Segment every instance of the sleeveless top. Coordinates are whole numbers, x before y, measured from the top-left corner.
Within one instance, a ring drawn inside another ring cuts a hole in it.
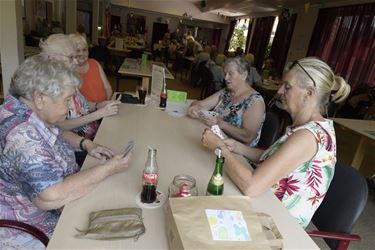
[[[70,109],[67,115],[67,119],[72,119],[80,117],[86,115],[90,113],[90,107],[87,101],[83,95],[82,95],[78,89],[77,89],[75,93],[72,97],[72,104]],[[83,137],[87,138],[92,139],[95,137],[98,127],[98,123],[97,121],[93,121],[82,126],[74,129],[72,131]]]
[[[297,131],[302,129],[306,129],[314,135],[318,145],[318,150],[311,160],[307,161],[299,166],[289,174],[277,182],[272,188],[273,192],[289,211],[298,221],[301,226],[305,228],[309,223],[313,215],[323,200],[328,189],[334,174],[334,170],[336,162],[336,141],[333,121],[327,119],[324,121],[313,121],[297,127],[288,127],[285,135],[280,138],[268,149],[264,152],[260,159],[260,163],[279,149],[292,134]]]
[[[243,116],[244,112],[256,102],[260,102],[264,103],[262,96],[257,92],[253,93],[246,98],[236,103],[232,103],[231,98],[233,93],[226,88],[220,93],[219,99],[219,105],[216,106],[213,111],[219,113],[219,117],[230,124],[239,128],[243,128]],[[249,145],[251,147],[256,147],[260,137],[261,131],[262,126],[265,118],[265,114],[264,114],[261,122],[256,132],[257,136]]]
[[[93,102],[101,102],[106,100],[107,96],[102,79],[101,79],[99,66],[97,61],[93,59],[89,59],[88,62],[89,68],[87,72],[80,75],[81,76],[82,84],[80,88],[80,91],[82,94],[88,101]]]

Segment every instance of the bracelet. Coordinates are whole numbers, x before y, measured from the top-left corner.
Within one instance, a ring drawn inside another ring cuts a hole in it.
[[[86,152],[87,151],[83,146],[84,141],[89,139],[85,138],[82,138],[79,144],[79,147],[82,151]]]

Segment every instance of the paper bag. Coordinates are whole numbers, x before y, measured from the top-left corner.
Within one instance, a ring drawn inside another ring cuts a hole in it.
[[[269,230],[262,226],[259,216],[253,210],[251,206],[251,198],[243,196],[202,196],[198,197],[178,198],[170,198],[168,206],[166,208],[166,231],[170,250],[171,249],[262,249],[282,248],[282,238],[272,220],[270,227],[277,231],[272,235],[270,240],[270,235],[265,233]],[[213,240],[213,236],[210,224],[207,218],[206,209],[213,210],[232,210],[241,212],[243,219],[246,223],[250,239],[241,241],[223,240]]]

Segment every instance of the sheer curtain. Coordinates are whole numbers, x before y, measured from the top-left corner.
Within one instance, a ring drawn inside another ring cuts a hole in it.
[[[365,4],[332,8],[320,9],[318,17],[310,43],[308,53],[309,56],[315,56],[319,57],[330,65],[337,74],[343,76],[354,89],[364,85],[375,87],[375,3]]]
[[[275,18],[274,16],[268,16],[270,17],[265,17],[257,18],[256,20],[254,32],[250,46],[249,53],[253,54],[255,59],[254,62],[254,67],[256,67],[259,71],[262,67],[263,61],[272,30],[273,25]]]
[[[274,60],[274,65],[278,73],[281,77],[289,49],[290,45],[291,38],[293,34],[295,23],[297,18],[297,14],[294,14],[287,18],[280,17],[279,21],[275,35],[272,45],[270,53],[270,57]]]

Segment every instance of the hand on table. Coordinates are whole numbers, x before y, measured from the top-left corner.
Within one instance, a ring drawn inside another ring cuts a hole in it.
[[[89,155],[97,159],[103,160],[104,159],[108,159],[112,158],[115,154],[114,153],[110,148],[100,145],[94,143],[90,141],[91,142],[86,144],[86,149]]]
[[[132,156],[132,152],[129,152],[126,157],[123,157],[123,153],[115,155],[109,160],[104,164],[107,165],[112,168],[112,174],[113,174],[125,171],[129,167],[131,160]]]
[[[118,114],[118,107],[121,102],[116,100],[112,100],[108,101],[104,101],[98,104],[98,110],[94,112],[97,112],[100,118],[101,118]]]

